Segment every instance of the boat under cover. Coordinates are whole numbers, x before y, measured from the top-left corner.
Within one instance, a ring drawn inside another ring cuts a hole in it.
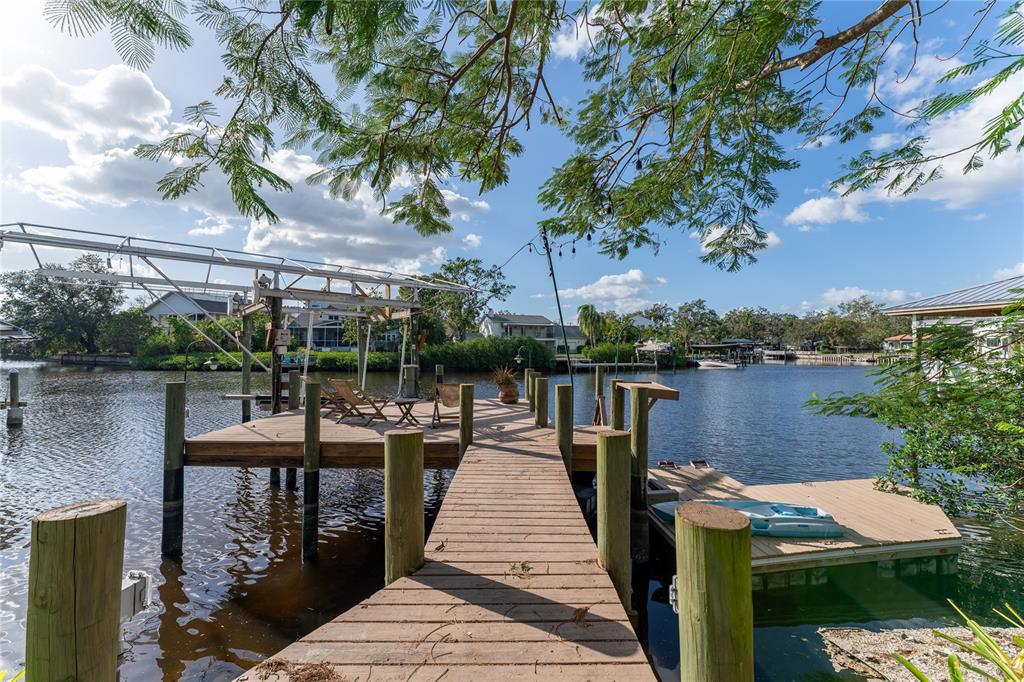
[[[817,507],[796,505],[788,503],[750,500],[694,500],[702,503],[728,507],[746,515],[750,519],[752,535],[761,536],[800,538],[834,538],[843,536],[843,527],[835,521],[831,515]],[[651,508],[659,519],[668,524],[674,524],[674,515],[678,500],[653,504]]]

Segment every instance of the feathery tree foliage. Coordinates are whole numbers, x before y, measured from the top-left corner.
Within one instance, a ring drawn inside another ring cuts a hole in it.
[[[457,257],[445,261],[433,277],[448,282],[462,284],[472,288],[469,292],[457,292],[426,290],[420,291],[420,300],[423,306],[423,314],[437,319],[444,331],[446,336],[461,341],[465,340],[468,333],[476,330],[484,313],[488,310],[493,301],[504,301],[516,286],[507,281],[504,272],[497,266],[485,266],[481,260]]]
[[[428,235],[452,229],[441,185],[455,179],[477,184],[482,193],[509,181],[509,159],[523,153],[522,132],[542,121],[558,125],[576,149],[542,186],[539,201],[555,214],[541,223],[551,235],[598,240],[602,252],[622,258],[633,248],[659,245],[664,225],[699,232],[707,250],[703,260],[731,270],[751,261],[767,239],[757,215],[778,198],[772,174],[797,167],[787,135],[800,134],[812,141],[827,133],[846,141],[868,132],[890,106],[881,99],[879,85],[900,77],[892,45],[902,39],[917,46],[921,27],[942,17],[911,0],[885,0],[839,31],[828,33],[815,0],[606,0],[578,3],[561,0],[196,0],[191,17],[223,46],[224,79],[214,95],[229,106],[226,116],[207,100],[185,110],[186,126],[160,142],[137,149],[144,158],[172,158],[180,163],[159,184],[165,198],[175,198],[197,187],[211,167],[223,171],[241,213],[258,218],[277,219],[260,188],[288,190],[289,184],[265,163],[277,145],[314,149],[323,168],[310,179],[348,197],[365,181],[393,217]],[[969,153],[965,173],[1011,148],[1020,151],[1024,103],[1019,97],[988,124],[981,140],[966,140],[962,149],[926,155],[927,122],[985,97],[1024,66],[1022,0],[1012,2],[990,40],[975,41],[976,26],[962,29],[964,47],[974,43],[974,62],[952,69],[942,81],[987,77],[982,83],[929,99],[912,117],[919,133],[895,151],[857,156],[835,186],[850,192],[884,183],[886,189],[908,194],[939,175],[942,158]],[[116,48],[130,65],[143,66],[153,61],[157,45],[185,49],[191,44],[183,0],[47,0],[47,17],[70,34],[90,34],[109,27]],[[588,35],[589,47],[580,59],[589,90],[574,111],[562,105],[547,78],[553,41],[568,25]],[[978,25],[996,9],[995,0],[978,2]]]
[[[587,337],[591,346],[595,345],[602,336],[605,320],[601,313],[591,304],[583,304],[577,308],[577,323],[581,330]]]

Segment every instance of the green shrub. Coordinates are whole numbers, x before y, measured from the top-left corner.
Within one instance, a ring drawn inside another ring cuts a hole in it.
[[[499,367],[506,366],[513,368],[526,366],[532,364],[532,368],[545,372],[552,372],[555,367],[555,358],[552,350],[537,340],[527,337],[488,337],[473,339],[462,342],[449,342],[437,345],[427,345],[420,353],[420,362],[423,367],[430,368],[437,364],[443,364],[446,369],[469,371],[489,372]],[[515,360],[518,353],[522,358],[522,365],[517,365]]]
[[[582,354],[587,358],[594,362],[608,363],[617,362],[633,362],[635,359],[635,350],[633,345],[628,343],[615,344],[605,342],[592,347],[583,348]]]

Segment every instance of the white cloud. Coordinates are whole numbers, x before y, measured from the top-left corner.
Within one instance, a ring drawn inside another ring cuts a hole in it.
[[[869,218],[859,205],[864,201],[864,196],[855,194],[849,197],[844,197],[837,195],[813,198],[803,202],[787,215],[784,221],[786,225],[801,224],[830,224],[841,221],[864,222]]]
[[[803,233],[809,233],[815,230],[811,225],[804,224],[797,227],[797,231]]]
[[[812,149],[818,149],[825,148],[833,144],[838,139],[836,136],[824,134],[826,135],[821,135],[805,144],[805,148]]]
[[[921,292],[910,292],[899,289],[891,289],[871,290],[856,286],[846,286],[839,288],[833,287],[824,292],[819,298],[819,302],[828,306],[833,306],[860,298],[865,296],[874,301],[887,304],[896,304],[921,296]],[[808,302],[804,301],[802,305]]]
[[[67,144],[72,158],[95,153],[115,145],[158,138],[166,131],[171,111],[171,103],[155,86],[146,74],[119,64],[102,69],[79,72],[88,79],[78,84],[62,81],[47,69],[37,66],[24,66],[0,82],[4,102],[0,115],[5,121],[46,134]]]
[[[903,43],[897,43],[890,48],[887,61],[893,66],[888,78],[879,78],[878,92],[883,101],[890,106],[902,112],[908,112],[919,106],[922,100],[932,95],[939,86],[937,81],[950,70],[963,64],[958,57],[943,59],[933,53],[920,53],[911,61],[911,48]]]
[[[773,231],[769,231],[766,236],[765,245],[765,249],[772,249],[776,248],[782,244],[782,240],[777,233]]]
[[[869,138],[869,145],[872,150],[879,151],[896,145],[902,142],[906,137],[897,133],[888,132],[875,135]]]
[[[999,280],[1008,279],[1012,277],[1020,276],[1024,276],[1024,261],[1020,261],[1014,265],[996,270],[993,274],[993,280]]]
[[[475,249],[481,246],[482,241],[482,237],[473,233],[468,233],[462,240],[463,246],[467,249]]]
[[[976,222],[981,221],[987,218],[987,213],[983,212],[967,215],[963,217],[963,220],[972,222]]]
[[[531,294],[530,297],[532,299],[542,299],[546,297],[546,294],[541,293]]]
[[[690,239],[699,239],[702,253],[708,253],[713,242],[722,236],[724,232],[724,228],[717,224],[711,224],[703,233],[699,232],[690,232]],[[765,236],[764,243],[764,249],[768,250],[776,248],[782,244],[782,239],[775,231],[768,231]]]
[[[239,218],[222,174],[212,169],[201,188],[173,202],[162,201],[155,185],[171,166],[137,158],[130,148],[137,142],[158,139],[176,127],[169,119],[170,104],[146,76],[119,66],[87,73],[89,80],[81,86],[63,82],[44,69],[26,68],[4,81],[4,118],[46,134],[67,144],[69,164],[30,167],[3,179],[8,186],[64,209],[84,209],[94,206],[160,205],[200,214],[188,234],[201,237],[221,236],[243,226],[246,249],[277,254],[292,254],[339,263],[419,272],[444,260],[448,248],[479,246],[480,236],[471,233],[461,239],[451,234],[424,239],[406,224],[396,224],[381,214],[382,205],[364,184],[350,200],[331,197],[324,187],[306,183],[306,178],[321,168],[312,157],[289,150],[276,150],[265,163],[294,186],[291,193],[267,193],[268,202],[281,219],[276,225]],[[486,202],[445,189],[442,193],[454,219],[466,222],[490,207]],[[51,95],[58,101],[37,103]]]
[[[580,299],[585,303],[590,303],[602,309],[613,309],[619,312],[626,312],[644,308],[652,303],[647,297],[654,288],[664,286],[668,281],[663,277],[649,278],[641,269],[633,268],[624,273],[615,275],[604,275],[595,281],[576,288],[559,289],[560,295],[567,299]]]
[[[595,25],[593,21],[600,16],[595,13],[590,15],[581,14],[576,22],[570,21],[554,39],[550,46],[552,53],[559,58],[576,60],[581,52],[588,51],[600,35],[603,29],[600,25]]]

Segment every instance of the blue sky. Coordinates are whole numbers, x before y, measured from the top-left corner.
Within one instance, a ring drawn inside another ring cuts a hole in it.
[[[511,183],[482,197],[471,186],[453,185],[447,189],[456,227],[454,234],[427,240],[383,217],[367,191],[348,202],[333,199],[301,180],[317,166],[304,150],[281,150],[274,158],[274,167],[294,181],[295,193],[269,196],[283,222],[269,227],[238,217],[223,186],[212,176],[203,191],[173,203],[161,201],[153,185],[166,168],[131,156],[132,144],[155,139],[181,121],[182,108],[209,97],[220,77],[219,49],[208,34],[198,31],[196,48],[186,53],[161,52],[148,72],[135,72],[122,65],[106,35],[72,40],[45,24],[41,0],[14,3],[0,32],[3,97],[0,118],[2,222],[19,220],[351,263],[369,263],[400,270],[430,272],[441,258],[462,255],[500,264],[535,234],[537,221],[545,215],[536,202],[537,188],[572,149],[554,128],[539,126],[521,135],[527,152],[511,164]],[[583,241],[554,261],[567,318],[581,302],[626,312],[653,302],[677,304],[700,296],[721,311],[745,305],[799,313],[866,294],[887,304],[1024,272],[1024,155],[1008,152],[978,173],[963,177],[956,162],[947,167],[945,177],[913,198],[894,200],[872,192],[844,199],[827,188],[845,160],[867,146],[881,146],[907,135],[903,123],[888,117],[873,134],[846,145],[824,138],[819,146],[799,150],[800,139],[789,140],[801,168],[777,177],[780,200],[760,217],[772,244],[755,264],[731,274],[700,263],[701,245],[684,231],[666,225],[660,252],[638,251],[621,261],[604,257]],[[934,79],[957,61],[936,60],[955,51],[977,5],[961,1],[924,20],[916,71],[899,86],[889,78],[886,95],[893,103],[909,105],[934,92]],[[555,315],[552,287],[543,257],[524,251],[507,265],[506,274],[518,286],[503,309]],[[1024,78],[1017,78],[988,102],[938,122],[933,133],[936,150],[963,142],[1014,92],[1024,90]],[[549,72],[553,92],[561,103],[572,106],[585,90],[573,52],[586,46],[567,33],[557,44],[558,57]],[[841,28],[878,5],[874,2],[825,3],[825,31]],[[6,247],[0,255],[3,270],[30,266],[30,256],[20,247]],[[990,18],[978,34],[990,35],[995,19]],[[899,46],[909,58],[910,44]]]

